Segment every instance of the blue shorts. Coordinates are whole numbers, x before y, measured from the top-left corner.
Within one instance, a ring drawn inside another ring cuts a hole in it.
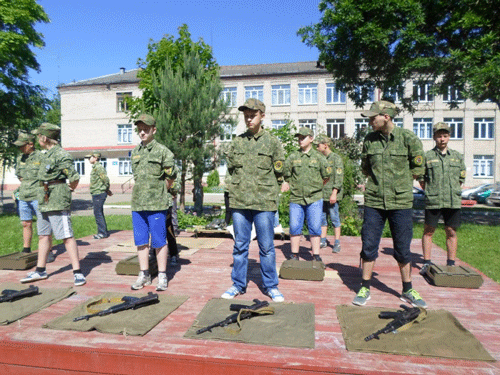
[[[302,234],[302,230],[304,223],[304,216],[306,217],[307,221],[308,228],[310,236],[321,236],[321,226],[322,200],[319,200],[315,202],[307,205],[301,205],[294,203],[290,203],[289,207],[290,211],[290,235],[294,236]]]
[[[333,205],[328,201],[323,201],[323,205],[322,220],[321,226],[324,227],[328,226],[327,217],[329,214],[333,227],[336,228],[340,227],[341,225],[339,213],[339,206],[338,202],[334,203]]]
[[[37,200],[29,201],[25,201],[19,200],[18,203],[19,216],[21,221],[29,221],[33,220],[33,216],[36,216],[38,220],[39,218],[40,220],[40,213],[38,209],[38,202]]]
[[[166,229],[167,210],[162,211],[132,211],[132,217],[134,237],[134,241],[136,246],[148,245],[151,236],[151,248],[161,248],[167,244],[166,239],[167,234]]]

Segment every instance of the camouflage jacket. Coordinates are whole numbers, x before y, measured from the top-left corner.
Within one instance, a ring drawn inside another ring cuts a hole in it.
[[[338,190],[337,193],[337,202],[340,202],[343,196],[343,191],[344,169],[342,157],[335,152],[331,152],[326,158],[332,168],[332,172],[333,171],[329,180],[323,187],[323,201],[329,201],[331,195],[334,188]]]
[[[323,198],[323,180],[329,178],[333,171],[330,164],[324,156],[313,148],[307,152],[295,151],[286,159],[284,169],[284,177],[290,186],[290,202],[304,205],[313,203]]]
[[[43,188],[39,189],[38,198],[39,208],[41,212],[67,210],[71,210],[71,192],[69,187],[66,183],[62,183],[50,185],[51,181],[62,181],[66,182],[66,178],[70,183],[81,179],[75,168],[72,156],[59,145],[55,145],[44,154],[42,158],[38,176],[40,182],[49,182],[48,188],[48,202],[44,202],[45,192]]]
[[[15,172],[17,177],[22,181],[18,190],[19,194],[19,199],[23,201],[32,201],[37,199],[37,195],[40,188],[38,177],[38,173],[40,168],[41,159],[43,155],[40,151],[34,150],[30,155],[22,154],[17,158],[16,168]]]
[[[385,210],[408,209],[413,207],[413,176],[422,176],[425,172],[422,142],[414,133],[406,129],[395,127],[387,138],[380,132],[371,132],[365,138],[363,143],[361,167],[363,172],[367,177],[366,187],[364,196],[365,200],[365,206]]]
[[[90,176],[90,195],[96,195],[101,194],[105,192],[109,189],[110,185],[110,181],[107,175],[105,168],[99,162],[93,163],[92,170]]]
[[[153,140],[144,147],[142,143],[135,147],[131,155],[132,170],[135,182],[132,194],[132,198],[131,207],[132,211],[163,211],[168,209],[168,193],[165,179],[175,179],[177,171],[176,171],[173,153],[166,147],[155,140]]]
[[[168,190],[167,199],[167,204],[169,208],[172,207],[173,203],[173,198],[178,195],[181,189],[179,178],[177,178],[172,185]]]
[[[463,155],[457,151],[448,149],[444,156],[436,147],[425,153],[426,166],[424,179],[425,183],[426,207],[428,209],[450,208],[461,209],[461,183],[465,182],[466,170]]]
[[[266,130],[262,129],[258,134],[254,135],[249,132],[240,135],[231,142],[227,154],[228,169],[231,179],[228,185],[230,206],[234,209],[248,209],[260,211],[276,211],[279,189],[283,171],[284,153],[280,141]]]

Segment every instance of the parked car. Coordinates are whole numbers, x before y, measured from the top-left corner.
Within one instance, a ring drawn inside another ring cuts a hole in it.
[[[479,203],[485,204],[487,199],[488,199],[492,192],[499,185],[495,184],[489,184],[480,191],[471,195],[471,199],[474,200]]]
[[[493,206],[493,205],[498,206],[500,206],[500,187],[497,186],[491,193],[487,199],[486,200],[486,204]]]
[[[488,188],[493,184],[482,184],[474,187],[462,190],[461,197],[466,200],[471,200],[473,195],[484,191],[489,189]]]
[[[417,187],[413,187],[413,208],[416,209],[425,209],[425,193],[422,189]]]

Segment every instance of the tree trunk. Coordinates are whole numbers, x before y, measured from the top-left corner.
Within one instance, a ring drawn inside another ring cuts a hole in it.
[[[186,162],[183,160],[181,164],[182,165],[181,178],[181,187],[180,198],[179,207],[180,209],[184,214],[185,210],[185,192],[186,172]]]
[[[193,178],[194,180],[194,192],[193,196],[194,204],[194,211],[196,212],[197,216],[201,217],[203,213],[203,193],[202,178],[201,176],[197,176]]]

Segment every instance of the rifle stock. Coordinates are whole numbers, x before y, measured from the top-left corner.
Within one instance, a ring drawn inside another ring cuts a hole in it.
[[[39,290],[38,287],[32,285],[28,288],[23,290],[15,291],[17,290],[7,290],[7,289],[2,291],[2,296],[0,296],[0,303],[5,302],[13,302],[13,301],[27,297],[31,297],[31,296],[39,294]]]
[[[384,311],[379,314],[379,318],[384,319],[393,319],[393,321],[389,322],[386,326],[379,330],[364,338],[365,341],[369,341],[375,338],[379,340],[379,335],[397,331],[401,327],[417,319],[421,312],[421,311],[418,307],[410,308],[404,305],[399,305],[403,310],[392,312]]]

